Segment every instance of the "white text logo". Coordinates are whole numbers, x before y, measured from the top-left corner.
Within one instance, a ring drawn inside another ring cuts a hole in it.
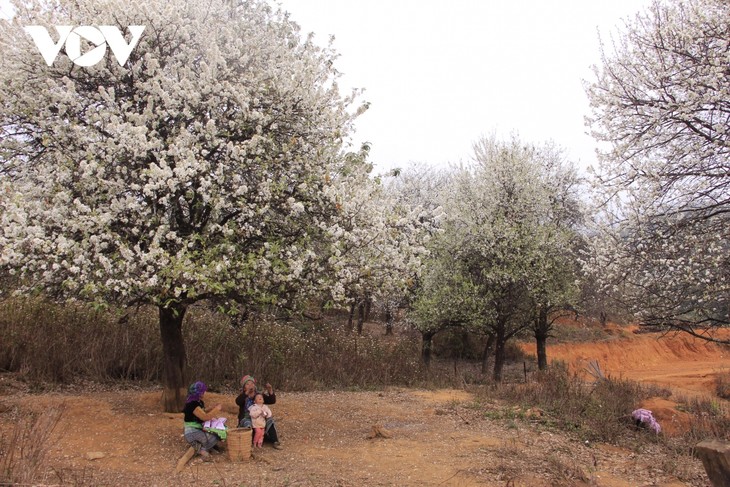
[[[66,48],[66,54],[76,65],[86,67],[93,66],[104,58],[107,44],[116,58],[120,66],[124,65],[138,42],[146,26],[129,26],[128,29],[132,35],[131,41],[127,43],[119,29],[115,26],[80,26],[75,28],[71,26],[54,26],[59,36],[55,44],[46,28],[42,26],[26,26],[25,30],[32,38],[48,66],[52,65],[64,44]],[[81,50],[81,42],[82,38],[97,46],[82,55]]]

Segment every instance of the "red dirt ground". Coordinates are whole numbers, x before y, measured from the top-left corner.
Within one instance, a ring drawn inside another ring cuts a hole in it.
[[[653,398],[640,405],[651,410],[664,429],[665,434],[674,435],[688,429],[689,416],[677,408],[677,398],[680,403],[682,398],[700,396],[712,398],[728,407],[729,403],[716,397],[716,376],[730,372],[730,347],[696,338],[684,333],[659,334],[655,333],[636,333],[640,330],[635,326],[621,327],[611,323],[604,330],[610,338],[602,342],[556,344],[548,347],[549,360],[559,360],[567,363],[572,370],[589,375],[589,362],[596,361],[605,376],[628,379],[657,385],[670,390],[672,394],[669,399]],[[714,333],[715,338],[730,339],[730,330],[722,330]],[[565,320],[562,326],[585,326]]]
[[[475,407],[473,394],[459,390],[436,390],[390,389],[380,392],[333,392],[289,393],[279,390],[279,401],[272,407],[286,449],[280,452],[268,447],[256,451],[252,461],[232,464],[225,455],[217,455],[212,463],[203,463],[196,457],[179,474],[173,472],[177,460],[188,448],[181,437],[182,415],[160,412],[160,391],[110,391],[33,395],[11,377],[0,375],[0,429],[7,432],[20,417],[54,407],[65,407],[61,423],[52,436],[42,485],[113,486],[139,485],[298,486],[469,486],[534,487],[587,486],[612,487],[706,487],[710,485],[699,460],[670,454],[649,440],[635,449],[582,442],[545,427],[538,422],[493,420],[483,410],[503,411],[505,406],[494,401]],[[549,358],[567,361],[575,370],[583,370],[589,360],[597,360],[604,374],[652,382],[672,388],[678,394],[711,394],[713,375],[730,369],[730,354],[726,348],[681,336],[636,335],[629,329],[614,328],[612,338],[604,342],[549,346]],[[664,417],[658,416],[666,431],[683,427],[672,397],[646,404]],[[223,403],[225,415],[233,422],[237,411],[232,396],[208,393],[205,404]],[[368,439],[368,434],[377,423],[387,430],[392,437]]]

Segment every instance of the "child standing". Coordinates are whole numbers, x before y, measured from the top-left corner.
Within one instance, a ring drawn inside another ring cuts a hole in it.
[[[271,417],[272,413],[269,407],[264,404],[264,398],[262,393],[256,393],[254,400],[254,404],[249,407],[249,412],[252,422],[252,426],[254,430],[254,445],[258,447],[262,447],[266,423],[266,419]]]

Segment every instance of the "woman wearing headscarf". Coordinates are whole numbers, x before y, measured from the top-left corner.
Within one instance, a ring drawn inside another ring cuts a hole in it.
[[[203,398],[207,389],[206,383],[200,382],[195,382],[188,387],[188,394],[185,406],[183,410],[184,416],[184,438],[205,461],[209,460],[209,451],[219,442],[219,437],[215,434],[203,430],[203,422],[215,419],[217,413],[221,412],[221,405],[218,404],[206,412]]]
[[[241,392],[236,398],[235,402],[239,406],[238,421],[238,426],[242,428],[252,428],[252,421],[249,413],[249,409],[254,403],[255,397],[259,391],[263,395],[265,405],[276,404],[276,395],[271,384],[265,383],[265,391],[261,392],[256,389],[256,380],[251,375],[244,375],[240,381],[241,387]],[[264,441],[271,442],[275,449],[282,449],[273,417],[267,417],[264,436]]]

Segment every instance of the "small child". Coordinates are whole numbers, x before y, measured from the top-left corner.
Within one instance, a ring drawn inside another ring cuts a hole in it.
[[[262,393],[256,393],[254,400],[254,404],[249,407],[249,412],[252,422],[252,426],[254,430],[254,445],[258,447],[262,447],[266,423],[266,419],[271,417],[272,413],[268,406],[264,404],[264,398]]]

